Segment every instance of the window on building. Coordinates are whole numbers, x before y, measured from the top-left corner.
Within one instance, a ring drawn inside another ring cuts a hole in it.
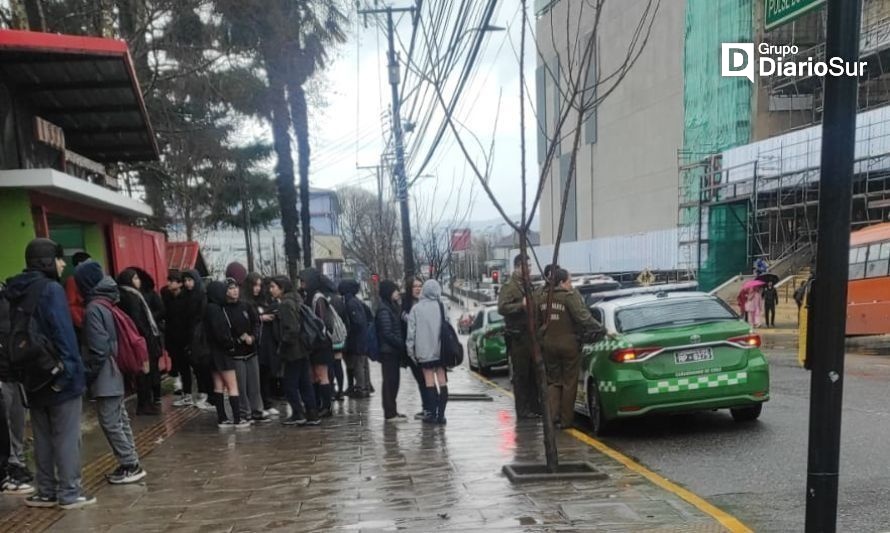
[[[547,145],[546,91],[547,81],[546,67],[542,66],[536,69],[536,112],[538,125],[537,132],[537,141],[538,163],[542,164],[545,159],[548,146]]]
[[[880,277],[886,277],[888,274],[888,260],[890,260],[890,243],[877,243],[869,246],[868,258],[865,271],[865,277],[869,278]]]
[[[566,206],[564,227],[562,237],[562,242],[572,242],[577,241],[577,196],[576,194],[577,172],[575,177],[570,184]],[[560,213],[559,207],[563,200],[568,180],[571,163],[571,154],[567,154],[559,158],[560,164],[560,185],[555,205],[556,205],[555,215]],[[557,221],[558,217],[553,220]]]
[[[598,63],[597,58],[597,48],[595,42],[591,60],[587,69],[583,99],[585,108],[591,106],[596,99],[597,67]],[[584,121],[584,128],[585,142],[588,144],[593,144],[597,142],[597,109],[594,107],[588,111]],[[589,33],[584,41],[585,46],[591,37]]]
[[[851,248],[850,256],[849,279],[862,279],[865,275],[865,271],[868,248],[865,246]]]

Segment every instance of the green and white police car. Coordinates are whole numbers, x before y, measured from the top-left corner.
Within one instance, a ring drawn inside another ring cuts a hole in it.
[[[609,294],[591,308],[594,317],[604,325],[606,333],[598,342],[584,346],[576,411],[590,417],[595,434],[602,434],[617,420],[652,414],[729,409],[735,421],[752,421],[760,416],[763,403],[769,399],[769,369],[767,360],[761,350],[761,338],[719,298],[702,292],[672,292],[653,287],[635,294],[623,295],[624,290]]]

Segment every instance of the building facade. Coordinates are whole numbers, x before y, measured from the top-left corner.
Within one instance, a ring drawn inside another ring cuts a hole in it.
[[[116,40],[21,31],[1,30],[0,35],[0,232],[5,243],[0,249],[0,279],[4,279],[24,269],[24,247],[35,237],[49,237],[62,245],[69,260],[75,252],[86,251],[111,272],[137,264],[156,277],[166,278],[165,236],[142,229],[135,223],[152,215],[150,206],[123,193],[120,179],[106,170],[111,163],[157,159],[158,150],[126,43]]]

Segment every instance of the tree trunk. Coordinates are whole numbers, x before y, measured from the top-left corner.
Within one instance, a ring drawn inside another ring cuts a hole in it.
[[[267,52],[265,60],[269,81],[269,96],[271,112],[274,147],[277,156],[276,171],[276,179],[285,244],[285,252],[288,275],[294,281],[298,278],[300,265],[300,250],[296,188],[290,138],[290,117],[286,95],[286,84],[282,74],[286,71],[280,58],[273,57]]]
[[[312,238],[310,200],[309,171],[311,151],[309,142],[308,109],[305,91],[302,85],[295,83],[289,83],[289,92],[291,116],[297,142],[298,153],[300,209],[302,235],[303,257],[304,267],[308,268],[312,267]]]
[[[32,31],[43,32],[47,32],[46,22],[43,10],[42,3],[38,0],[24,0],[24,5],[27,16],[28,24],[28,28]]]

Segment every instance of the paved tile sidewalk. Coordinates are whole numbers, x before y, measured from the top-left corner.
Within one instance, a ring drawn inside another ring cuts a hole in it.
[[[384,423],[378,395],[368,401],[345,401],[337,415],[318,428],[286,428],[276,423],[243,431],[218,431],[213,416],[204,415],[189,422],[143,461],[149,474],[146,485],[102,488],[97,506],[65,514],[51,531],[129,532],[142,531],[210,532],[223,531],[424,531],[445,530],[468,531],[639,531],[643,530],[722,531],[714,519],[565,433],[559,435],[561,455],[565,460],[588,460],[610,476],[601,481],[539,483],[514,487],[500,472],[504,463],[542,460],[539,423],[514,421],[511,399],[474,378],[463,368],[451,372],[451,392],[490,392],[494,402],[450,402],[447,427],[427,426],[413,420],[397,425]],[[409,415],[420,409],[415,386],[408,373],[403,374],[400,409]]]

